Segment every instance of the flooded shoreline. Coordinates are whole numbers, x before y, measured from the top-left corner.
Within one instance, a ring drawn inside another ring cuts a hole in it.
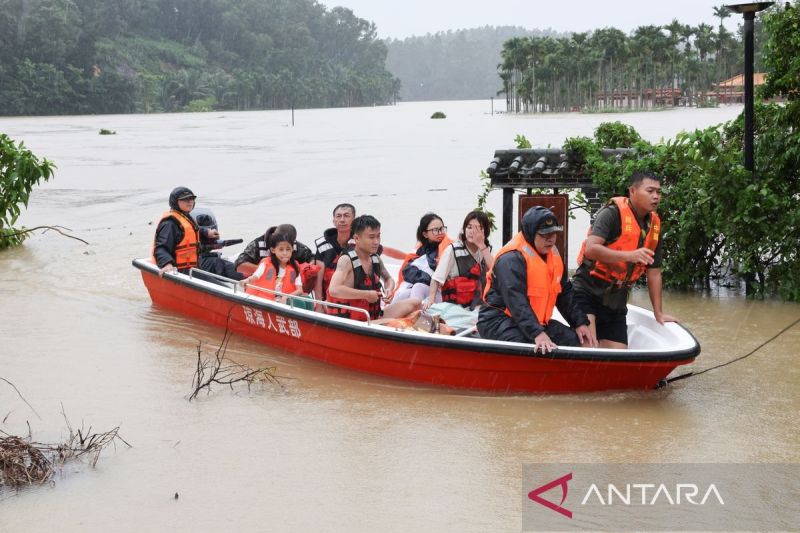
[[[602,120],[624,120],[651,140],[730,119],[739,109],[677,110],[665,113],[571,116],[488,116],[481,102],[434,103],[345,110],[297,111],[294,129],[283,112],[23,118],[0,118],[0,129],[58,164],[55,180],[35,190],[22,225],[61,224],[92,243],[88,246],[51,234],[34,236],[21,247],[0,254],[0,295],[6,315],[1,325],[0,375],[14,383],[42,416],[38,421],[10,390],[0,386],[0,417],[8,416],[1,430],[27,434],[27,420],[37,440],[61,436],[61,403],[70,416],[98,428],[121,427],[120,434],[135,447],[105,451],[95,469],[74,467],[55,479],[55,485],[0,495],[0,531],[96,530],[218,530],[227,528],[301,530],[519,530],[522,464],[540,462],[799,462],[797,414],[800,403],[800,370],[795,362],[800,329],[795,327],[746,360],[656,391],[554,396],[497,396],[424,387],[352,372],[288,354],[234,335],[227,352],[240,363],[275,366],[285,386],[232,391],[222,388],[188,403],[198,341],[212,348],[221,341],[223,330],[153,307],[130,259],[148,255],[156,220],[173,185],[189,185],[198,195],[198,204],[214,210],[225,238],[252,239],[268,225],[295,221],[300,241],[310,244],[330,222],[330,209],[341,201],[353,200],[360,213],[372,213],[384,222],[383,242],[400,248],[410,245],[419,214],[434,209],[452,227],[473,206],[480,187],[477,173],[488,164],[495,149],[509,147],[516,133],[526,134],[536,146],[557,145],[569,135],[589,135]],[[800,316],[800,306],[776,301],[753,301],[721,290],[718,294],[665,293],[664,310],[679,317],[700,341],[703,351],[691,369],[704,369],[747,353]],[[631,303],[649,307],[646,291],[636,290]],[[434,106],[448,114],[444,121],[428,120]],[[500,193],[492,193],[489,209],[500,213]],[[119,132],[114,136],[98,136],[100,126]]]

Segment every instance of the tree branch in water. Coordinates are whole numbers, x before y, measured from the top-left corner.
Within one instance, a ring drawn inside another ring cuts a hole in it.
[[[77,240],[85,244],[89,245],[90,243],[78,237],[64,233],[62,230],[68,231],[72,231],[71,229],[61,226],[56,225],[56,226],[43,225],[23,230],[6,233],[2,236],[10,236],[8,237],[21,236],[30,233],[40,229],[44,229],[44,234],[49,230],[53,230],[66,237]]]

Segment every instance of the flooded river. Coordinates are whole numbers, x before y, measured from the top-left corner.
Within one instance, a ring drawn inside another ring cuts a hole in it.
[[[57,441],[65,432],[61,405],[73,424],[104,431],[120,425],[122,436],[134,446],[105,450],[95,469],[73,463],[49,486],[0,495],[0,531],[416,531],[518,531],[521,523],[522,464],[540,462],[799,462],[800,369],[797,363],[800,326],[796,326],[748,359],[657,391],[557,396],[493,396],[420,387],[335,368],[233,337],[227,354],[253,366],[275,366],[284,387],[219,388],[188,403],[199,341],[210,351],[223,331],[152,306],[131,258],[148,255],[156,223],[174,186],[187,184],[217,216],[224,238],[253,238],[271,224],[293,222],[308,245],[329,225],[332,206],[346,200],[383,221],[383,242],[403,249],[413,245],[416,222],[425,211],[436,210],[453,230],[473,206],[480,187],[478,175],[499,148],[512,147],[515,134],[526,134],[535,146],[559,146],[566,136],[590,135],[601,121],[622,119],[650,140],[733,118],[740,107],[617,115],[490,116],[488,102],[438,102],[374,108],[296,111],[294,128],[289,111],[263,112],[76,117],[0,118],[0,129],[59,166],[54,180],[36,189],[20,222],[27,226],[62,224],[89,242],[88,246],[52,233],[35,235],[20,248],[0,253],[1,337],[0,376],[16,384],[40,418],[0,381],[0,430],[26,435],[28,421],[36,441]],[[702,369],[745,354],[800,317],[800,306],[772,301],[749,301],[737,296],[666,293],[664,310],[679,317],[701,342],[703,352],[692,368]],[[572,258],[584,230],[572,229]],[[499,215],[501,194],[494,191],[490,207]],[[633,303],[649,306],[646,292],[636,292]],[[448,114],[446,121],[428,119],[438,109]],[[117,131],[113,136],[98,136],[101,127]],[[796,506],[796,497],[786,494],[786,505]]]

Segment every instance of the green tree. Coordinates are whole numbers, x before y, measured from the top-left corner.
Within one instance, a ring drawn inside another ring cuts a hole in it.
[[[43,180],[48,181],[53,175],[54,164],[46,159],[41,160],[24,147],[24,143],[17,144],[5,134],[0,134],[0,250],[20,243],[23,239],[23,235],[18,233],[13,227],[21,212],[21,205],[27,207],[32,189]]]

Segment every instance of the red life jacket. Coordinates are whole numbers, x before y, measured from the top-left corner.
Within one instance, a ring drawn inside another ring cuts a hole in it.
[[[264,273],[258,278],[246,287],[246,292],[266,299],[275,300],[275,294],[259,290],[251,287],[251,285],[265,289],[276,290],[278,269],[272,265],[271,256],[260,260],[259,267],[264,266]],[[296,284],[297,273],[291,264],[287,264],[280,292],[286,294],[291,294],[297,289]]]
[[[403,275],[403,271],[408,264],[420,257],[419,252],[422,244],[418,242],[414,252],[412,252],[406,255],[400,268],[398,276],[398,285],[404,281]],[[449,245],[453,244],[452,239],[448,236],[446,234],[444,238],[438,246],[437,259],[442,256],[443,253]]]
[[[526,240],[522,232],[520,232],[500,250],[495,258],[495,264],[502,255],[511,251],[519,251],[526,261],[527,294],[530,306],[541,325],[545,325],[549,322],[558,296],[562,292],[561,281],[564,271],[563,262],[555,247],[548,253],[546,263],[542,258]],[[484,294],[484,300],[491,289],[492,273],[490,270]],[[508,308],[504,308],[505,314],[511,317],[511,313]]]
[[[476,261],[463,242],[458,241],[452,244],[454,256],[459,273],[457,277],[447,279],[441,288],[442,302],[455,303],[465,307],[472,307],[481,300],[482,290],[486,280],[485,275],[485,264],[482,258],[480,263]]]
[[[173,219],[181,228],[183,235],[182,239],[177,245],[174,252],[175,266],[179,270],[197,267],[200,242],[197,225],[191,217],[179,211],[173,210],[169,210],[162,215],[159,224],[168,219]],[[154,239],[152,256],[155,263],[155,239]]]
[[[382,285],[379,274],[381,263],[378,255],[371,255],[372,271],[368,276],[355,250],[350,248],[346,253],[352,263],[354,280],[353,288],[361,290],[373,290],[380,293]],[[369,312],[370,320],[378,319],[382,314],[380,297],[371,304],[365,299],[342,299],[329,296],[326,301],[360,308]],[[326,306],[326,313],[332,315],[360,321],[367,321],[362,313],[352,313],[348,309]]]
[[[619,211],[621,224],[621,233],[618,239],[606,245],[609,249],[619,251],[632,251],[644,246],[655,252],[659,240],[661,225],[659,215],[655,212],[651,213],[650,228],[645,236],[626,197],[615,197],[611,199],[617,206]],[[622,287],[630,287],[646,270],[646,265],[639,263],[630,263],[622,261],[611,263],[596,261],[589,274],[594,277]],[[583,264],[586,245],[585,239],[578,254],[578,265]]]

